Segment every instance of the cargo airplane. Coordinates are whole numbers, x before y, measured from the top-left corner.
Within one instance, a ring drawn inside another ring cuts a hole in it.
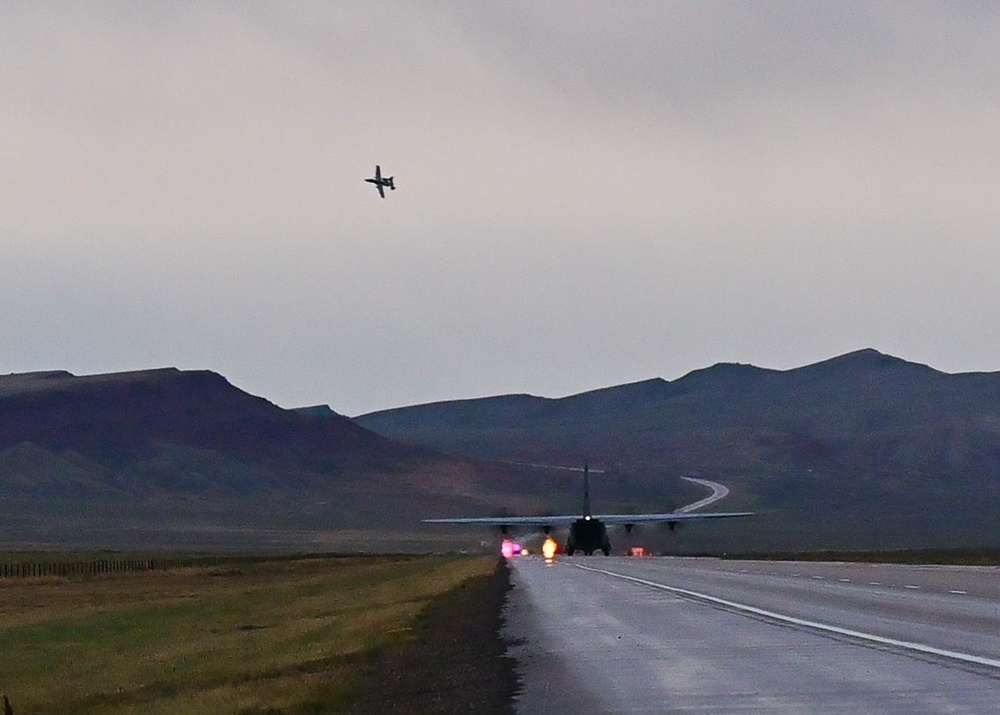
[[[593,514],[591,510],[589,488],[589,470],[585,462],[583,480],[583,512],[578,515],[485,517],[479,518],[459,518],[425,519],[423,523],[497,526],[504,535],[513,527],[540,527],[547,535],[556,527],[570,527],[565,547],[565,553],[572,556],[577,550],[591,556],[597,550],[609,556],[611,548],[607,525],[623,525],[629,533],[637,523],[665,522],[672,531],[681,522],[715,518],[729,518],[751,516],[753,512],[705,513],[679,512],[638,514]]]

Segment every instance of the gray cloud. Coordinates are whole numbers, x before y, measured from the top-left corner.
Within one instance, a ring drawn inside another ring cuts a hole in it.
[[[997,369],[1000,341],[989,328],[998,299],[997,203],[998,11],[993,3],[578,3],[177,3],[156,5],[123,3],[5,3],[0,14],[0,210],[2,371],[63,368],[82,373],[167,365],[218,370],[241,386],[287,406],[322,401],[348,413],[427,400],[517,391],[556,395],[656,375],[669,377],[725,359],[786,368],[868,345],[947,370]],[[396,175],[399,189],[383,202],[362,181],[377,162]]]

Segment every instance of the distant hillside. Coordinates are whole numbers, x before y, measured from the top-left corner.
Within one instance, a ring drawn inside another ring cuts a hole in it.
[[[289,411],[240,390],[215,372],[166,369],[78,377],[64,371],[0,376],[0,499],[6,515],[0,521],[0,547],[61,544],[124,545],[146,543],[204,548],[272,545],[298,549],[336,546],[334,535],[352,531],[370,547],[373,532],[380,538],[407,538],[420,530],[420,516],[467,512],[506,502],[526,508],[540,508],[539,495],[518,469],[445,457],[428,449],[403,445],[373,433],[326,407]]]
[[[280,408],[266,400],[240,391],[219,375],[208,371],[185,371],[166,369],[79,377],[63,372],[33,373],[0,377],[0,450],[24,442],[53,451],[71,451],[108,465],[122,464],[143,455],[159,444],[178,444],[226,453],[234,457],[309,463],[337,461],[364,455],[393,459],[427,455],[427,451],[406,447],[374,434],[330,410],[327,414],[308,416]]]
[[[1000,373],[947,374],[871,350],[862,350],[801,368],[780,371],[735,364],[719,364],[671,381],[656,379],[555,399],[516,395],[430,404],[378,412],[354,418],[357,423],[392,439],[453,454],[520,461],[558,461],[570,463],[581,455],[631,471],[641,483],[666,482],[688,472],[717,477],[736,487],[731,504],[775,511],[787,533],[803,531],[805,522],[843,544],[848,536],[883,546],[917,539],[935,542],[976,539],[1000,541]]]
[[[289,411],[238,389],[215,372],[168,369],[77,377],[63,371],[0,376],[0,548],[159,545],[194,549],[273,548],[305,550],[475,547],[489,532],[420,527],[419,519],[430,516],[552,513],[579,509],[580,473],[526,466],[530,464],[577,466],[590,459],[594,505],[598,511],[668,510],[706,495],[703,489],[678,478],[695,474],[726,483],[733,493],[715,508],[756,510],[754,519],[687,527],[675,534],[639,529],[628,537],[674,551],[845,549],[999,545],[1000,532],[1000,373],[948,374],[867,349],[797,369],[780,371],[722,363],[671,381],[656,379],[555,399],[516,395],[430,404],[370,414],[351,420],[322,405]]]

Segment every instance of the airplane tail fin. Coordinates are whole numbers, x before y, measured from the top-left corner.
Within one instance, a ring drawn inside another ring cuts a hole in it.
[[[589,481],[589,470],[587,461],[585,459],[584,470],[584,483],[583,506],[583,516],[591,516]]]
[[[393,181],[393,177],[388,177],[387,179],[388,185],[391,190],[395,190],[395,187]]]

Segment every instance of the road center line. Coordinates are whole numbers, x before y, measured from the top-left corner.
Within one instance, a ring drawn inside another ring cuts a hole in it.
[[[719,598],[706,594],[666,585],[620,573],[574,563],[576,568],[606,575],[698,600],[724,606],[731,609],[802,627],[849,637],[861,640],[978,665],[1000,669],[1000,660],[942,649],[918,643],[889,638],[790,616]]]

